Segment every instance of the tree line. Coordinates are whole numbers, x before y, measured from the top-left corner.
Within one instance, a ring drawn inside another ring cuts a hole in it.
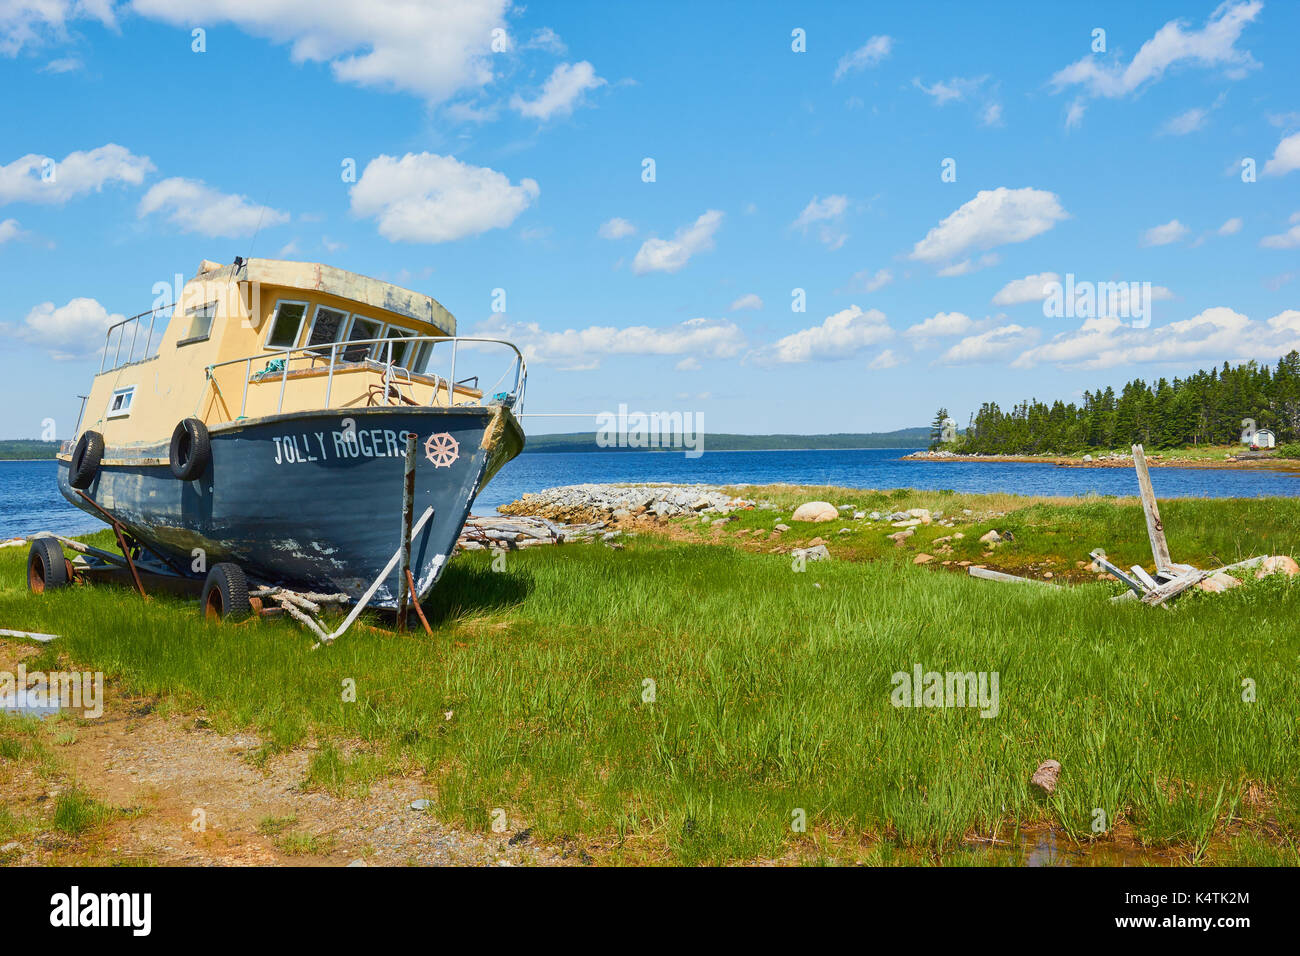
[[[1123,386],[1118,395],[1112,386],[1084,393],[1082,404],[1025,400],[1007,411],[988,401],[970,416],[967,430],[945,448],[963,454],[1070,454],[1084,451],[1123,448],[1139,443],[1150,449],[1239,443],[1243,418],[1255,419],[1258,428],[1272,429],[1279,445],[1300,441],[1300,352],[1292,350],[1273,367],[1253,361],[1197,372],[1185,378],[1161,379],[1151,383],[1137,378]],[[940,409],[931,427],[931,448],[939,447],[939,429],[948,411]]]

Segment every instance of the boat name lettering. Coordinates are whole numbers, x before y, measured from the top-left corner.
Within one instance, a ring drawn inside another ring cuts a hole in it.
[[[328,432],[320,431],[296,433],[273,437],[275,448],[274,463],[278,465],[304,463],[333,459],[346,460],[382,457],[403,457],[408,432],[404,430],[352,428]]]

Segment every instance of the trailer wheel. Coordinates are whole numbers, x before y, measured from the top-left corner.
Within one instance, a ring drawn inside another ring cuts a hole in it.
[[[69,565],[57,540],[49,538],[35,538],[32,543],[28,559],[28,589],[33,593],[39,594],[49,590],[68,586],[71,581]]]
[[[202,594],[202,611],[206,619],[224,620],[229,619],[239,620],[247,617],[253,612],[248,593],[247,579],[237,564],[226,562],[215,564],[209,571]]]
[[[170,448],[170,469],[177,479],[188,481],[199,478],[206,469],[211,459],[211,448],[208,430],[203,422],[195,418],[187,418],[178,423],[173,433]]]
[[[99,472],[105,448],[103,436],[96,431],[85,431],[74,448],[70,461],[69,484],[76,489],[87,489]]]

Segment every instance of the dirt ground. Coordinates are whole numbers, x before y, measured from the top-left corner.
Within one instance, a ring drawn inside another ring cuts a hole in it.
[[[32,838],[20,837],[2,858],[6,865],[127,864],[187,866],[228,865],[312,866],[353,865],[556,865],[580,860],[534,845],[526,833],[479,834],[443,825],[428,811],[411,809],[412,802],[430,794],[418,779],[391,779],[372,786],[366,797],[348,798],[302,789],[311,750],[299,749],[258,762],[249,759],[263,741],[251,734],[221,735],[205,727],[201,716],[156,714],[153,700],[123,698],[108,686],[103,716],[88,720],[61,720],[45,737],[58,769],[44,774],[34,761],[7,761],[0,776],[0,801],[13,816],[52,820],[56,798],[67,787],[79,785],[103,803],[122,812],[90,833],[75,839],[48,825]],[[13,672],[18,662],[36,653],[36,648],[13,641],[0,641],[0,669]]]

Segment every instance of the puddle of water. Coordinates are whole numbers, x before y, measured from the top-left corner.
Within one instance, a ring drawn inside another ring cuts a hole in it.
[[[1014,864],[1028,867],[1117,866],[1136,866],[1169,865],[1175,861],[1173,851],[1148,848],[1132,842],[1116,840],[1094,843],[1075,843],[1064,830],[1057,829],[1021,830],[1009,844],[1000,844],[991,848],[990,852]]]
[[[42,719],[60,711],[60,705],[57,696],[53,697],[47,692],[28,691],[16,691],[0,694],[0,711],[21,716],[32,716]]]

